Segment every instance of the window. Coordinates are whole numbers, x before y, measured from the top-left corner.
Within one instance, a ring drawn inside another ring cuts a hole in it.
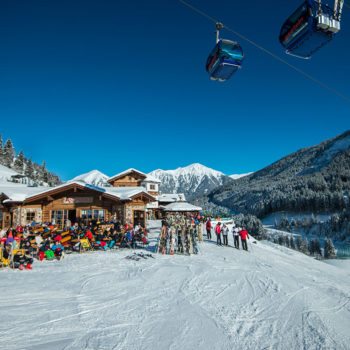
[[[27,211],[26,214],[26,221],[29,222],[33,222],[35,219],[35,211]]]
[[[309,15],[308,13],[309,9],[307,5],[304,4],[298,8],[288,19],[284,24],[281,31],[280,36],[280,41],[284,44],[288,44],[292,40],[308,25],[308,21]]]
[[[51,222],[56,224],[62,227],[65,225],[66,221],[68,218],[68,211],[66,210],[52,210],[51,213]]]
[[[150,184],[150,190],[156,190],[156,185],[152,184]]]
[[[103,210],[96,209],[92,210],[81,210],[81,213],[82,219],[87,220],[99,220],[104,221],[105,215],[105,211]]]

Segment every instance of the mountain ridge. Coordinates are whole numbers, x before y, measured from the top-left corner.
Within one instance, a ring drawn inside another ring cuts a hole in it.
[[[350,191],[350,130],[314,146],[303,148],[250,175],[234,181],[235,182],[215,189],[207,196],[207,200],[213,204],[223,206],[233,211],[253,214],[262,217],[270,213],[282,210],[313,211],[329,210],[340,211],[348,206],[346,199]]]

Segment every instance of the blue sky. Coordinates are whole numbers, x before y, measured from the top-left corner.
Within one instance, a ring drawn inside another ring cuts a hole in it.
[[[147,172],[157,168],[170,169],[198,162],[229,174],[257,170],[300,148],[318,143],[349,129],[349,103],[323,89],[240,39],[246,57],[243,68],[228,82],[221,84],[209,80],[204,68],[206,58],[214,45],[214,28],[211,22],[191,11],[175,0],[126,1],[34,0],[29,1],[3,0],[0,4],[0,132],[4,139],[12,138],[17,151],[22,150],[36,162],[46,160],[49,168],[65,179],[96,168],[110,175],[129,167],[134,167]],[[309,62],[286,56],[278,41],[280,26],[288,15],[301,3],[297,0],[285,2],[273,0],[260,1],[204,0],[191,0],[192,3],[320,80],[350,96],[350,50],[349,46],[350,24],[350,9],[344,9],[343,28],[332,43],[319,52]],[[221,36],[234,40],[238,40],[232,33],[223,31]]]

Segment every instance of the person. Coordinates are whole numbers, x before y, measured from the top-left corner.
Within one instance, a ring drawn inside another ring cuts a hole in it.
[[[233,233],[234,247],[237,249],[239,249],[239,235],[240,229],[238,227],[234,226],[233,227],[232,229]]]
[[[221,245],[220,246],[222,245],[221,238],[221,224],[222,223],[218,222],[215,228],[215,232],[217,237],[217,245]]]
[[[241,238],[242,246],[243,250],[249,251],[248,250],[247,243],[247,239],[249,239],[249,235],[248,232],[245,227],[242,227],[242,229],[239,233],[239,234]]]
[[[211,220],[209,217],[208,220],[206,223],[207,238],[210,240],[211,240],[211,233],[212,225]]]
[[[229,228],[225,225],[227,224],[223,224],[222,229],[221,227],[221,231],[223,235],[223,244],[227,246],[228,246],[228,238]]]

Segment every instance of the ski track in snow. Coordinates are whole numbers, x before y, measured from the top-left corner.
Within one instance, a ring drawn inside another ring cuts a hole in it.
[[[33,349],[37,350],[66,349],[116,349],[221,349],[350,349],[350,288],[348,271],[310,258],[288,249],[276,249],[274,245],[261,243],[249,244],[250,252],[245,252],[229,247],[218,247],[212,242],[205,242],[200,245],[200,253],[196,256],[169,256],[155,255],[155,259],[127,260],[123,258],[131,251],[96,252],[79,255],[70,255],[60,262],[36,262],[32,271],[0,270],[2,290],[0,302],[0,317],[4,322],[0,322],[0,349]]]

